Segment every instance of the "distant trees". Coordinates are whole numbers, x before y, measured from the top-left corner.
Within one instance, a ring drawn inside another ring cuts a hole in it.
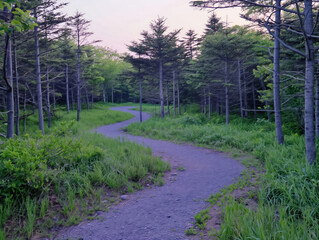
[[[3,77],[0,83],[0,137],[14,138],[14,125],[16,135],[20,134],[20,121],[23,121],[23,131],[26,131],[28,117],[36,114],[39,120],[39,128],[43,135],[45,128],[44,121],[49,128],[55,116],[55,108],[57,104],[66,104],[66,112],[75,106],[75,99],[80,101],[79,108],[83,97],[92,108],[94,98],[102,101],[102,86],[106,78],[110,81],[115,81],[119,74],[130,66],[122,61],[121,56],[112,50],[92,46],[92,42],[84,41],[89,34],[84,26],[80,24],[78,30],[74,36],[69,28],[76,19],[64,15],[60,11],[65,4],[60,4],[56,0],[42,1],[0,1],[0,33],[6,36],[1,43],[4,47],[1,62],[2,66],[0,73]],[[84,66],[78,64],[77,53],[81,53],[78,60],[85,62]],[[82,14],[79,23],[87,23]],[[79,85],[78,77],[84,79]],[[117,69],[110,74],[112,68]],[[79,86],[79,93],[75,92]],[[80,39],[76,38],[79,33]],[[109,90],[107,85],[105,91]]]
[[[314,44],[316,37],[316,31],[318,22],[314,16],[313,11],[318,8],[316,1],[309,0],[301,1],[284,1],[280,0],[272,1],[249,1],[245,0],[227,1],[210,0],[206,1],[192,1],[193,6],[214,9],[229,7],[241,7],[247,10],[245,18],[256,22],[265,27],[274,40],[275,45],[274,52],[274,73],[273,71],[274,81],[273,85],[274,93],[274,98],[276,130],[278,143],[281,144],[284,140],[282,131],[280,93],[279,70],[280,72],[279,64],[280,60],[279,51],[279,45],[281,45],[305,58],[304,79],[305,79],[304,92],[304,111],[306,154],[309,164],[314,164],[316,160],[315,133],[315,128],[314,121],[315,117],[314,112],[314,84],[315,48]],[[296,37],[303,36],[304,44],[304,52],[289,44],[280,37],[280,31],[286,31],[294,34]],[[285,12],[287,15],[294,16],[290,21],[283,24],[281,22],[281,12]],[[255,18],[256,15],[260,17]]]
[[[140,43],[133,42],[129,49],[131,51],[135,54],[139,55],[139,59],[142,55],[149,60],[149,64],[153,70],[157,69],[157,78],[159,81],[159,97],[161,108],[160,114],[163,119],[165,114],[164,107],[164,78],[171,63],[173,63],[178,55],[178,43],[177,45],[179,31],[181,30],[177,30],[172,32],[166,33],[168,28],[165,24],[165,18],[159,18],[150,24],[151,32],[145,31],[142,32],[142,39]],[[168,89],[168,81],[166,81],[167,89],[166,93],[167,97],[167,102],[169,102]],[[136,46],[143,50],[138,52],[137,51]],[[169,105],[167,110],[169,113]]]

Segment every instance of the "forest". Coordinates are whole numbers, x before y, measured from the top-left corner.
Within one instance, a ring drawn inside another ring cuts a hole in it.
[[[91,130],[101,126],[127,120],[133,117],[132,113],[111,111],[110,107],[131,106],[139,110],[139,121],[125,128],[125,132],[135,135],[204,147],[229,153],[246,167],[238,181],[207,198],[210,206],[196,215],[194,225],[183,232],[189,237],[196,235],[201,239],[317,239],[319,235],[318,219],[319,185],[319,173],[317,164],[319,127],[319,60],[318,56],[319,10],[317,1],[212,0],[188,2],[191,7],[211,12],[202,34],[190,29],[171,30],[165,17],[155,17],[147,29],[141,29],[140,38],[127,43],[127,53],[119,53],[111,48],[101,47],[98,40],[93,40],[90,24],[83,13],[78,12],[73,16],[66,15],[62,9],[68,4],[53,0],[0,0],[0,33],[2,37],[0,53],[0,190],[0,239],[26,239],[54,235],[52,231],[80,223],[84,219],[93,220],[95,211],[107,211],[111,205],[118,202],[122,194],[131,193],[150,185],[165,186],[164,174],[173,170],[171,165],[152,153],[151,149],[126,140],[105,138]],[[221,21],[215,11],[225,8],[242,8],[242,16],[250,25],[240,26]],[[221,217],[219,229],[207,229],[214,205],[220,207]],[[239,200],[231,194],[237,189],[246,189],[246,198]],[[143,111],[153,114],[151,119],[144,122]],[[252,198],[257,206],[252,207],[245,203]]]

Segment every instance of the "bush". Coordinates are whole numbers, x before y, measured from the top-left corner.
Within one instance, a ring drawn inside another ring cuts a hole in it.
[[[52,135],[43,136],[39,133],[35,138],[26,135],[22,138],[8,140],[4,143],[0,152],[0,199],[8,197],[12,195],[22,196],[31,195],[38,195],[48,190],[47,185],[55,180],[56,175],[60,172],[71,170],[80,164],[80,162],[84,162],[89,165],[96,160],[102,158],[103,154],[101,149],[82,143],[81,140],[76,140],[70,137],[65,136],[68,131],[72,127],[72,123],[67,125],[63,123],[54,131]]]

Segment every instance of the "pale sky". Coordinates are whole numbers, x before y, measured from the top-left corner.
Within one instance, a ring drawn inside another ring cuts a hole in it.
[[[209,10],[201,10],[197,8],[189,7],[189,0],[59,0],[59,2],[70,2],[64,11],[73,16],[77,10],[85,14],[85,18],[91,21],[90,31],[94,33],[93,40],[102,40],[101,45],[118,51],[119,53],[128,52],[126,45],[130,44],[132,41],[140,39],[140,33],[144,30],[148,31],[150,22],[160,17],[166,18],[166,24],[169,28],[169,31],[182,28],[181,39],[189,29],[193,29],[199,36],[202,35],[204,29],[210,15]],[[240,19],[239,14],[240,10],[218,10],[217,15],[225,22],[227,17],[229,25],[243,24],[244,20]]]

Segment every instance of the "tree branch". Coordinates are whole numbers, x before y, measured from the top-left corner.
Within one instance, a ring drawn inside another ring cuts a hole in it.
[[[271,32],[270,28],[266,22],[265,25],[264,25],[268,31],[270,35],[278,40],[282,45],[290,50],[295,52],[300,55],[304,57],[306,57],[306,55],[302,52],[298,50],[287,44],[279,38],[276,38],[274,34]]]

